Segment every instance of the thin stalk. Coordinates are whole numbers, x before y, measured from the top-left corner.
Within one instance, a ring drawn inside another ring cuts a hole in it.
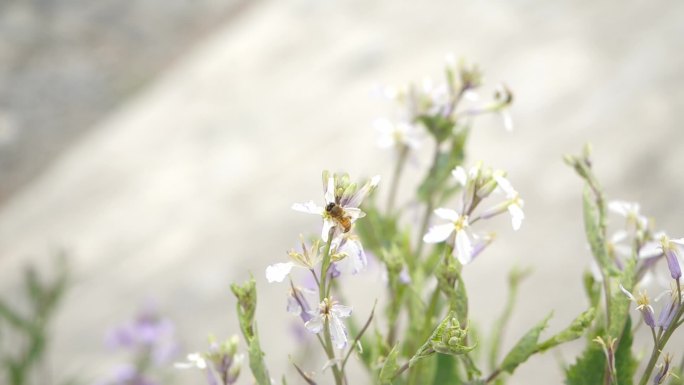
[[[334,228],[329,231],[329,232],[324,255],[321,267],[321,276],[319,286],[319,293],[320,301],[323,301],[326,297],[328,290],[327,280],[327,273],[330,265],[331,259],[330,251],[331,247],[334,230]],[[324,349],[329,360],[335,360],[335,353],[333,347],[329,325],[329,321],[326,317],[323,330],[324,332]],[[333,363],[332,370],[336,385],[343,385],[343,375],[337,363]]]
[[[423,250],[424,244],[422,240],[423,235],[426,233],[429,222],[430,217],[434,208],[433,196],[430,196],[426,205],[426,210],[423,218],[421,224],[420,229],[418,235],[418,244],[417,249],[415,255],[416,259],[420,259]],[[432,164],[429,170],[430,177],[433,174],[436,167],[440,152],[439,148],[441,143],[435,142],[435,149]]]
[[[388,197],[386,212],[388,216],[392,214],[392,210],[393,211],[399,184],[399,181],[406,161],[408,157],[408,153],[409,147],[406,145],[402,145],[398,157],[394,170],[391,182],[391,185]]]

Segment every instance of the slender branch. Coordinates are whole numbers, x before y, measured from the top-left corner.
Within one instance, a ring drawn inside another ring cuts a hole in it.
[[[409,147],[404,144],[400,150],[395,168],[392,176],[391,185],[388,197],[386,212],[387,215],[391,215],[393,210],[400,179],[406,160],[408,156]]]
[[[374,304],[368,319],[362,328],[357,335],[355,339],[351,345],[341,365],[341,369],[344,373],[345,366],[355,346],[361,338],[369,326],[373,318],[375,309],[377,303],[377,299]]]
[[[679,320],[684,312],[684,307],[680,306],[673,320],[663,332],[662,328],[658,336],[658,343],[655,344],[649,361],[645,370],[639,382],[639,385],[645,385],[651,376],[658,359],[669,339],[678,325]]]

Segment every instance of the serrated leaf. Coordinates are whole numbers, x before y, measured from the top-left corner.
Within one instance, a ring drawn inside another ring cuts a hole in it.
[[[582,336],[586,330],[592,323],[596,315],[596,309],[591,308],[582,313],[575,319],[572,322],[567,328],[538,345],[537,351],[542,352],[561,344],[567,342],[574,340]]]
[[[551,313],[526,333],[507,354],[500,366],[501,370],[512,374],[519,365],[527,360],[530,356],[536,352],[537,345],[540,334],[547,326],[548,322],[552,315]]]
[[[565,385],[593,385],[602,384],[604,379],[604,373],[606,361],[604,353],[597,343],[589,343],[585,350],[575,363],[568,368],[565,374],[566,376]]]
[[[382,368],[379,375],[379,379],[381,384],[391,384],[393,378],[399,367],[397,363],[398,350],[398,345],[395,345],[392,349],[388,355],[385,360]]]

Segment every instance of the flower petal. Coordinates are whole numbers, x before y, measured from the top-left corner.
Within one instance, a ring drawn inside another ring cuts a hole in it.
[[[335,304],[331,307],[331,311],[333,315],[333,316],[338,317],[345,318],[350,316],[352,312],[352,307],[339,304]]]
[[[266,272],[265,274],[267,279],[269,283],[276,282],[282,282],[287,276],[291,271],[294,266],[294,262],[288,262],[284,263],[278,263],[271,265],[266,268]]]
[[[428,233],[423,236],[423,241],[427,243],[436,243],[445,241],[451,234],[455,229],[454,225],[451,223],[441,225],[433,226],[429,229]]]
[[[321,237],[323,241],[323,242],[327,242],[328,240],[330,229],[334,227],[336,225],[333,221],[328,219],[324,219],[323,225],[321,233]]]
[[[321,315],[319,313],[307,322],[305,323],[305,327],[311,332],[316,334],[322,331],[324,323]]]
[[[512,204],[508,206],[508,210],[511,216],[512,224],[513,229],[517,231],[521,226],[521,224],[524,218],[524,214],[521,208],[518,204]]]
[[[466,173],[462,166],[458,166],[452,171],[452,175],[461,186],[465,186],[467,184],[467,180],[468,178]]]
[[[434,210],[435,215],[436,215],[441,218],[447,220],[454,222],[458,220],[460,218],[460,214],[454,210],[445,208],[438,208]]]
[[[461,230],[456,232],[456,238],[455,242],[456,246],[454,250],[456,253],[456,258],[464,265],[469,263],[473,260],[472,255],[473,248],[469,237],[465,230]]]
[[[336,347],[336,348],[340,349],[344,348],[347,342],[346,330],[343,323],[341,319],[333,316],[330,320],[329,326],[331,334],[331,338],[333,343]]]
[[[327,206],[327,204],[335,202],[335,187],[334,178],[335,177],[331,176],[328,179],[328,183],[324,193],[324,196],[326,204]]]
[[[294,203],[291,208],[296,211],[312,214],[322,215],[324,208],[321,207],[316,205],[313,201],[309,201],[305,203]]]

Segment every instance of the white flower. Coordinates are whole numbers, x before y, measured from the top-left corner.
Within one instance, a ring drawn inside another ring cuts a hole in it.
[[[335,265],[336,270],[343,274],[356,274],[366,268],[368,261],[361,243],[356,236],[346,233],[333,240],[332,249],[332,259]]]
[[[192,353],[187,355],[187,362],[175,363],[173,367],[184,369],[190,368],[207,369],[207,362],[201,353]]]
[[[358,208],[363,200],[378,184],[380,180],[380,176],[374,177],[357,190],[356,184],[349,183],[347,175],[336,175],[330,176],[324,171],[324,199],[325,205],[322,207],[317,205],[312,201],[304,203],[295,203],[292,207],[293,210],[311,214],[320,215],[323,219],[323,225],[321,233],[321,237],[325,243],[328,241],[328,237],[331,229],[335,229],[334,233],[343,232],[347,232],[351,229],[351,225],[359,218],[365,216],[365,213]]]
[[[427,243],[437,243],[445,241],[455,230],[456,234],[455,237],[454,256],[463,264],[467,264],[471,262],[473,257],[473,246],[471,240],[471,236],[468,232],[469,223],[467,215],[461,215],[455,210],[443,208],[438,208],[433,212],[439,217],[450,221],[450,223],[432,226],[424,236],[423,241]]]
[[[310,315],[314,316],[304,326],[313,333],[320,333],[327,323],[333,344],[339,349],[344,348],[347,342],[347,333],[342,318],[346,318],[350,316],[352,311],[351,307],[338,304],[336,301],[333,301],[328,298],[324,298],[320,304],[318,311],[312,311]]]
[[[524,215],[522,208],[524,205],[524,201],[519,197],[519,193],[515,190],[507,179],[499,175],[495,175],[494,177],[499,187],[503,190],[508,200],[508,204],[507,208],[511,217],[513,230],[517,230],[520,228]]]
[[[302,253],[298,252],[293,249],[288,252],[288,256],[293,260],[285,263],[278,263],[271,265],[266,268],[266,277],[269,283],[276,282],[282,282],[290,273],[293,267],[300,267],[313,270],[321,259],[319,241],[314,241],[309,249],[307,248],[303,237],[300,234]]]
[[[640,214],[640,207],[639,203],[634,202],[620,201],[611,201],[608,205],[609,210],[626,218],[629,223],[634,223],[638,229],[643,229],[647,227],[648,223],[648,219]]]
[[[377,145],[381,148],[401,148],[405,146],[412,149],[417,149],[421,145],[420,136],[420,130],[414,125],[404,122],[400,122],[395,124],[386,119],[376,119],[374,125],[379,134]]]
[[[508,211],[511,216],[512,225],[513,229],[517,231],[521,226],[524,217],[524,213],[522,209],[524,202],[520,197],[518,192],[513,188],[509,181],[500,174],[496,173],[493,177],[500,191],[504,193],[507,200],[485,210],[480,216],[482,218],[490,218],[503,212]]]

